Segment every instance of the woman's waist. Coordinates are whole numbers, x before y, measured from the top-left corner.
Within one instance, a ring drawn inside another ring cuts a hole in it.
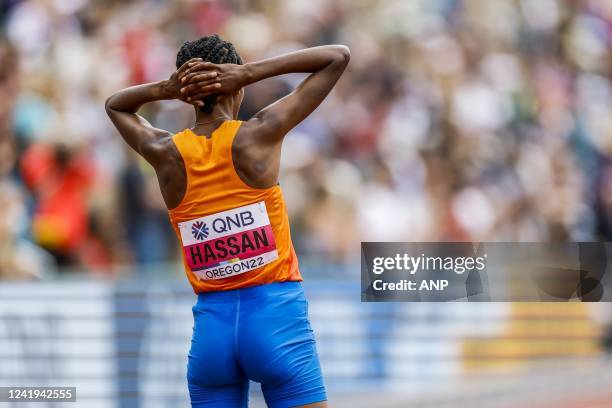
[[[215,302],[216,303],[235,302],[241,300],[278,296],[282,294],[298,294],[303,292],[301,281],[283,281],[281,282],[275,282],[260,284],[255,284],[250,286],[227,290],[209,291],[199,293],[197,303],[199,304]]]

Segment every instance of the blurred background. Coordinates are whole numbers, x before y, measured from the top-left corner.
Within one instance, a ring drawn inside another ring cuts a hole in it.
[[[323,105],[285,139],[281,180],[292,223],[292,236],[300,259],[324,371],[335,407],[481,406],[486,407],[612,407],[612,369],[604,350],[611,347],[612,306],[608,304],[439,304],[360,304],[359,241],[611,241],[612,233],[612,3],[608,0],[307,0],[176,0],[1,0],[0,5],[0,385],[77,385],[80,407],[187,407],[185,369],[194,297],[187,286],[176,243],[152,169],[128,149],[104,114],[104,99],[121,87],[168,78],[173,70],[177,49],[183,42],[216,32],[234,44],[246,62],[309,46],[339,42],[350,46],[353,57],[345,75]],[[240,115],[243,120],[292,89],[303,77],[291,74],[248,86]],[[140,112],[158,127],[176,132],[192,125],[193,108],[178,101],[146,105]],[[258,392],[252,406],[262,406]]]

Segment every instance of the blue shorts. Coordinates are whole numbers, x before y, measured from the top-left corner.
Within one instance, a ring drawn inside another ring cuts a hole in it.
[[[200,294],[193,309],[194,319],[193,337],[188,359],[187,378],[192,407],[239,408],[248,407],[248,396],[249,380],[259,382],[268,406],[274,408],[288,408],[327,400],[314,338],[307,314],[307,303],[301,284],[297,282],[283,282],[227,291]]]

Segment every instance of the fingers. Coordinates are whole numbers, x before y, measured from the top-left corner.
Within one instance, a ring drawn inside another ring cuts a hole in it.
[[[198,82],[193,82],[188,85],[181,88],[180,90],[181,94],[185,95],[190,96],[195,93],[200,92],[204,89],[213,89],[218,91],[221,87],[221,84],[214,79],[210,79]]]
[[[191,73],[194,72],[205,70],[211,71],[215,68],[215,64],[208,62],[199,61],[195,61],[188,64],[189,65],[185,71],[183,73],[182,77]]]
[[[204,102],[200,100],[186,100],[186,102],[196,107],[200,107],[204,106]]]
[[[209,62],[205,62],[200,59],[193,59],[184,64],[179,71],[178,79],[183,86],[180,91],[183,100],[193,106],[200,107],[204,105],[203,99],[208,96],[218,93],[221,87],[218,77],[219,73],[216,69],[216,65]]]
[[[210,71],[203,73],[199,72],[193,72],[189,74],[184,75],[181,79],[181,83],[188,83],[199,82],[215,78],[219,75],[217,71]]]
[[[208,85],[201,88],[197,93],[190,95],[186,98],[186,101],[190,103],[198,101],[208,96],[214,95],[214,94],[218,93],[218,89],[220,86],[220,84],[211,84],[213,85]]]
[[[187,61],[183,64],[181,66],[177,71],[177,73],[179,76],[185,72],[191,65],[192,64],[202,61],[202,59],[200,58],[193,58]]]

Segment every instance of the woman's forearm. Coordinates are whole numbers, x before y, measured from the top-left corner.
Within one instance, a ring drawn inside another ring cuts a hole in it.
[[[245,68],[247,85],[270,77],[291,73],[311,73],[316,72],[336,62],[343,63],[350,57],[350,53],[347,47],[342,45],[328,45],[310,48],[255,62],[246,64]]]
[[[175,99],[174,89],[168,80],[134,86],[122,90],[116,93],[107,99],[105,106],[107,111],[112,110],[123,112],[134,113],[144,104],[160,100]]]

